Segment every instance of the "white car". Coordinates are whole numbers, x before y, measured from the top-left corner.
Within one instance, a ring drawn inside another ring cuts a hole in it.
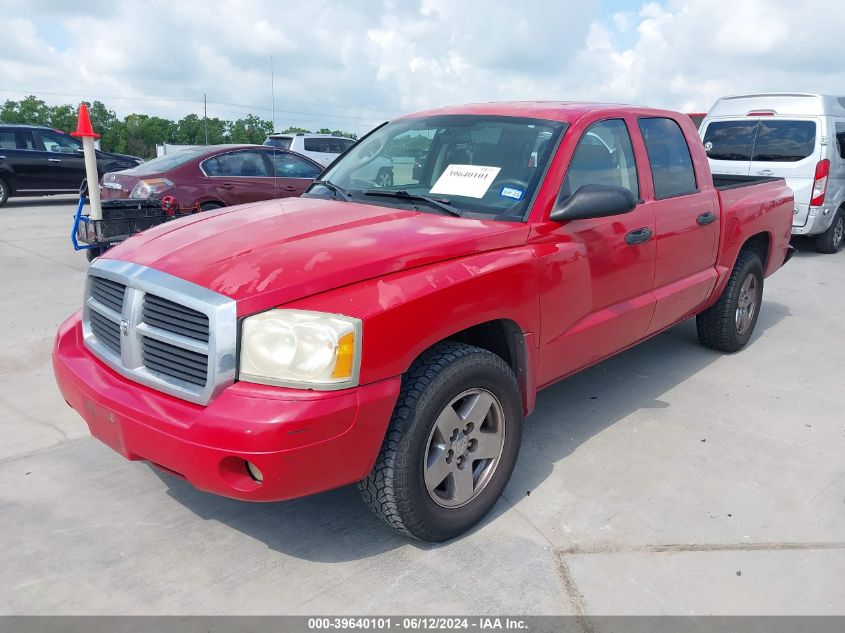
[[[308,133],[274,133],[269,135],[263,144],[267,146],[273,146],[302,154],[324,166],[328,166],[331,162],[355,143],[353,139],[326,134]]]
[[[817,251],[835,253],[842,244],[845,233],[845,97],[797,93],[769,93],[729,96],[718,100],[701,123],[700,132],[713,174],[743,177],[783,177],[793,191],[795,198],[792,235],[814,236]]]

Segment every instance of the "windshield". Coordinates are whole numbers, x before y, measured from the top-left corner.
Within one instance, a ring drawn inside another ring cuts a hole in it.
[[[358,143],[322,176],[322,180],[342,189],[354,200],[436,212],[444,204],[462,215],[516,220],[525,218],[531,200],[566,124],[547,120],[486,115],[441,115],[430,117],[403,119],[387,124]],[[314,197],[339,197],[330,187],[316,183],[306,195]]]
[[[203,146],[194,148],[184,149],[168,154],[159,157],[146,162],[130,170],[134,173],[141,174],[149,174],[165,172],[180,166],[208,151],[208,147]]]

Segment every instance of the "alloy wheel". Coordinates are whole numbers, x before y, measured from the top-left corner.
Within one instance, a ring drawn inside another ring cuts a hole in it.
[[[436,420],[428,439],[424,463],[424,478],[426,488],[432,500],[443,508],[456,508],[465,505],[477,497],[489,483],[500,461],[505,439],[505,419],[502,405],[494,394],[484,389],[472,387],[456,397],[445,407]]]

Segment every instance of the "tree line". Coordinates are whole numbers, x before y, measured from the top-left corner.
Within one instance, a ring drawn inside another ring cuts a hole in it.
[[[87,102],[94,131],[101,135],[100,146],[103,150],[133,155],[148,159],[156,156],[156,145],[163,143],[196,145],[210,144],[231,143],[262,143],[268,134],[274,131],[272,122],[251,114],[236,120],[226,120],[215,117],[206,119],[195,114],[190,114],[177,121],[157,116],[142,114],[129,114],[121,119],[101,101]],[[76,130],[78,107],[68,104],[51,106],[35,96],[31,95],[19,101],[6,100],[0,109],[0,122],[21,124],[44,125],[67,132]],[[317,132],[344,136],[355,139],[358,135],[344,131],[322,128]],[[290,127],[282,132],[311,132],[303,128]]]

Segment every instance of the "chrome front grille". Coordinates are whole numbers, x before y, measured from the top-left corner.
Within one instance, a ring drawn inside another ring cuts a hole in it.
[[[149,293],[144,298],[142,318],[144,323],[173,333],[207,342],[209,338],[209,323],[208,318],[205,314]]]
[[[236,306],[233,300],[205,288],[157,270],[126,262],[98,259],[89,268],[83,315],[83,330],[86,346],[110,367],[127,378],[161,391],[200,404],[205,404],[234,381],[236,364]]]
[[[91,290],[91,295],[98,301],[118,313],[122,311],[123,302],[126,288],[124,284],[121,284],[105,278],[96,277],[92,279]]]

